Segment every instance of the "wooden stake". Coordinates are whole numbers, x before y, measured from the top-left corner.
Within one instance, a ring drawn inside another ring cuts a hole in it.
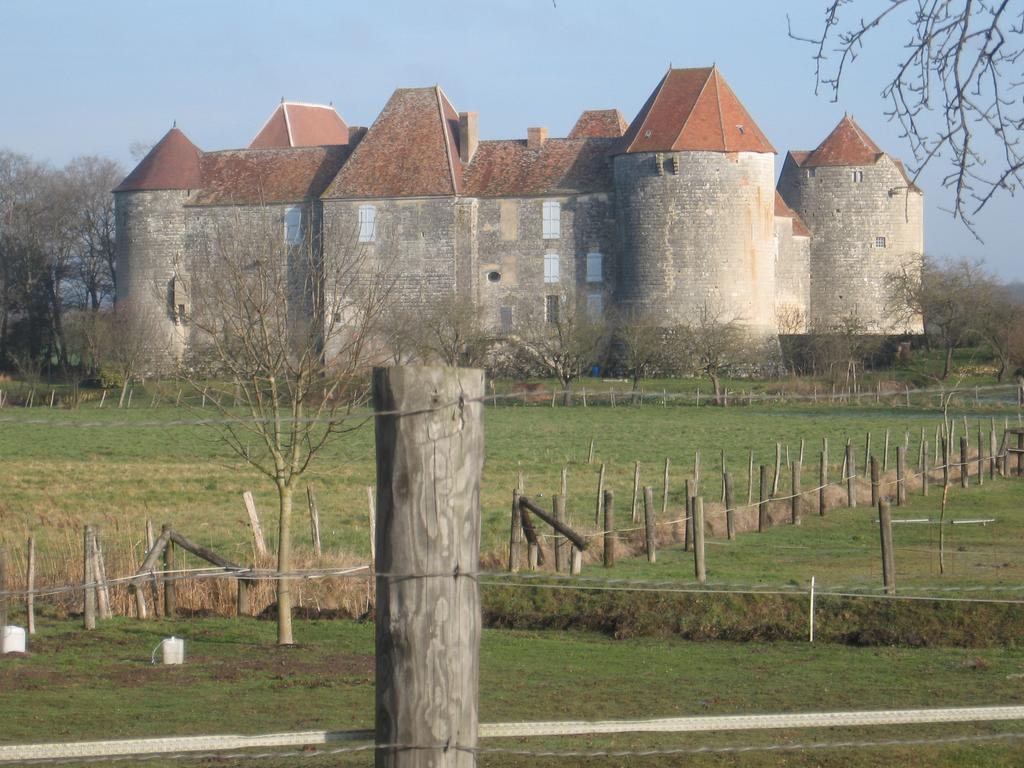
[[[896,498],[897,506],[904,506],[906,503],[906,449],[902,446],[897,446],[896,453],[897,491]]]
[[[707,580],[706,576],[703,498],[698,496],[694,500],[693,508],[694,530],[694,542],[695,576],[699,584],[705,584]]]
[[[693,499],[695,498],[692,494],[690,481],[686,479],[684,496],[685,500],[684,505],[683,535],[684,551],[688,551],[692,548],[694,539],[693,530]],[[673,523],[673,541],[679,541],[678,529],[677,525]]]
[[[370,561],[371,567],[376,567],[377,557],[377,549],[376,544],[377,540],[376,533],[376,522],[377,518],[376,509],[376,489],[372,486],[367,486],[368,517],[370,552]]]
[[[243,500],[249,517],[252,534],[257,555],[262,557],[267,555],[267,550],[257,511],[251,491],[245,491],[243,494]]]
[[[700,490],[701,468],[701,458],[700,451],[699,449],[695,451],[694,462],[694,470],[693,477],[694,481],[692,489],[691,488],[693,495],[699,495]]]
[[[649,563],[656,563],[655,527],[654,512],[653,489],[649,486],[644,486],[644,508],[645,516],[644,520],[645,532],[645,547],[647,558]]]
[[[164,617],[172,619],[176,618],[176,594],[174,577],[170,572],[175,569],[175,562],[174,543],[170,538],[170,526],[165,523],[162,527],[162,533],[166,533],[168,537],[168,542],[163,552],[163,568],[165,572],[164,585]]]
[[[778,493],[780,481],[781,466],[782,448],[782,444],[778,442],[776,444],[774,473],[771,485],[770,495],[774,498]]]
[[[35,633],[34,595],[35,585],[35,567],[36,561],[35,540],[34,535],[30,535],[28,539],[26,595],[27,630],[30,635]],[[0,626],[4,626],[7,622],[4,620],[0,620]],[[0,592],[4,589],[0,586]]]
[[[962,488],[967,488],[969,485],[969,464],[968,460],[969,450],[969,439],[965,436],[960,436],[960,483]]]
[[[307,485],[307,499],[310,518],[311,532],[311,538],[315,557],[319,559],[322,555],[319,514],[314,492],[311,485]]]
[[[929,487],[929,447],[927,441],[922,443],[923,448],[921,456],[922,460],[921,474],[922,482],[922,495],[928,497]]]
[[[515,573],[519,573],[523,533],[521,522],[520,503],[520,493],[518,489],[513,489],[512,496],[511,522],[510,531],[508,564],[507,568],[508,572]]]
[[[605,477],[605,464],[601,463],[599,473],[597,491],[595,505],[595,526],[599,526],[603,512],[604,493]]]
[[[590,442],[587,464],[593,464],[594,460],[595,445],[595,441],[592,439]]]
[[[373,410],[388,414],[376,416],[377,484],[378,492],[377,559],[375,729],[376,765],[382,768],[460,768],[474,765],[478,726],[479,647],[481,630],[480,590],[477,581],[480,545],[480,479],[484,455],[483,413],[484,375],[482,371],[431,366],[376,368],[373,373]],[[414,745],[416,749],[394,749],[395,745]]]
[[[748,493],[747,504],[748,506],[753,502],[754,480],[754,455],[752,450],[748,450]]]
[[[634,468],[633,490],[632,495],[631,519],[634,524],[639,522],[639,504],[640,482],[640,464],[636,460]]]
[[[95,550],[93,542],[93,531],[91,526],[86,525],[84,529],[83,548],[84,565],[83,570],[83,584],[84,600],[83,613],[84,629],[93,631],[96,627],[96,595],[94,581],[93,554]]]
[[[570,575],[580,575],[582,568],[582,551],[573,546],[571,549]]]
[[[889,458],[890,436],[890,431],[887,427],[884,434],[884,439],[883,462],[882,466],[883,472],[889,470]]]
[[[615,544],[614,521],[614,492],[610,489],[604,492],[604,567],[609,568],[614,567],[615,563]]]
[[[669,489],[670,487],[669,480],[670,460],[667,456],[664,463],[663,484],[663,494],[661,515],[663,519],[666,519],[668,510],[669,496]]]
[[[896,590],[895,583],[892,531],[892,522],[889,504],[883,500],[878,503],[882,560],[883,584],[887,594],[895,594]]]
[[[6,594],[7,588],[6,580],[7,562],[7,555],[6,548],[0,545],[0,632],[8,625],[8,599]]]
[[[879,462],[874,455],[869,457],[870,467],[871,503],[873,507],[877,506],[880,496]]]
[[[847,486],[848,508],[856,508],[856,491],[855,484],[856,474],[854,460],[854,453],[852,443],[848,442],[846,447],[845,466],[845,474]]]
[[[93,557],[94,578],[96,585],[98,615],[101,620],[112,618],[109,590],[105,570],[105,564],[99,530],[94,530],[93,541],[94,550]]]
[[[818,511],[820,516],[824,516],[826,513],[827,500],[826,502],[826,494],[828,482],[828,474],[827,455],[824,450],[820,452],[819,465]]]
[[[554,541],[553,545],[554,553],[554,568],[556,573],[560,573],[564,570],[568,570],[569,562],[569,556],[567,550],[568,545],[564,536],[561,536],[556,530],[554,534]],[[561,523],[565,524],[565,508],[564,499],[560,494],[555,494],[552,499],[552,513],[554,518]]]
[[[977,475],[977,483],[979,487],[983,485],[984,481],[984,469],[986,461],[984,457],[985,445],[983,431],[979,420],[978,439]]]
[[[727,526],[727,537],[730,541],[735,539],[734,507],[735,507],[734,500],[732,478],[730,472],[724,472],[723,475],[725,490],[726,522]]]
[[[794,462],[791,467],[792,478],[791,483],[791,521],[794,526],[801,525],[800,509],[801,485],[801,466],[800,462]]]
[[[762,533],[766,531],[769,525],[768,510],[769,484],[768,471],[768,467],[762,464],[760,467],[760,489],[758,509],[758,532]]]

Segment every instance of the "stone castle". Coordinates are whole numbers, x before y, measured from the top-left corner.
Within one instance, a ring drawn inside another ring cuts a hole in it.
[[[193,234],[227,215],[277,226],[283,244],[311,243],[326,259],[348,248],[366,249],[394,264],[396,286],[407,303],[452,293],[473,299],[495,331],[510,330],[523,306],[557,312],[558,296],[573,293],[594,313],[639,309],[664,326],[688,322],[701,307],[741,320],[752,332],[767,335],[802,333],[853,315],[869,333],[920,332],[920,327],[895,326],[886,313],[886,274],[915,265],[923,252],[923,196],[898,160],[880,150],[850,117],[845,117],[814,151],[789,151],[776,187],[774,173],[775,150],[716,68],[669,69],[629,125],[616,109],[584,111],[566,138],[550,138],[545,128],[528,128],[526,139],[479,140],[477,113],[457,111],[440,87],[397,89],[369,129],[348,126],[332,106],[281,102],[247,149],[202,152],[176,127],[171,129],[114,191],[117,228],[118,301],[129,300],[155,314],[179,358],[189,346],[189,279],[183,268]]]

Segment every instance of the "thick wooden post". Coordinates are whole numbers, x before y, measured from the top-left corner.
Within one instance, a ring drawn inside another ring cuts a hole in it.
[[[89,630],[96,629],[96,595],[94,579],[93,556],[95,549],[94,545],[93,528],[87,524],[84,529],[83,546],[84,563],[83,568],[83,587],[84,591],[83,614],[84,629]]]
[[[514,573],[519,572],[523,534],[521,522],[520,501],[520,493],[518,489],[513,489],[512,502],[510,535],[509,544],[508,571]]]
[[[672,542],[684,541],[684,551],[688,551],[692,541],[692,511],[691,500],[692,496],[691,481],[687,478],[684,482],[684,509],[682,525],[674,520],[671,525]]]
[[[735,539],[735,534],[734,511],[735,507],[732,478],[731,473],[725,471],[724,474],[726,516],[727,536],[729,540]]]
[[[906,448],[903,446],[897,446],[896,453],[897,489],[896,500],[897,506],[902,506],[906,504]]]
[[[262,557],[267,555],[266,545],[257,511],[251,491],[245,491],[243,494],[243,500],[246,508],[250,523],[256,554]]]
[[[1017,447],[1016,460],[1017,476],[1024,476],[1024,433],[1018,433],[1017,438]],[[1022,387],[1022,391],[1024,391],[1024,387]]]
[[[747,505],[749,505],[753,502],[754,484],[754,455],[752,450],[748,450],[748,492]]]
[[[827,455],[824,450],[820,453],[819,464],[818,510],[820,516],[824,516],[826,513],[827,500],[826,502],[826,493],[828,481],[828,476]]]
[[[969,463],[968,459],[969,453],[969,440],[967,436],[960,436],[960,484],[963,489],[969,487]]]
[[[649,486],[644,487],[644,508],[645,516],[644,520],[645,532],[645,546],[648,562],[651,563],[656,563],[656,552],[655,529],[654,510],[653,489]]]
[[[6,547],[0,546],[0,631],[8,625],[8,599],[6,595],[7,586],[6,581],[7,559]]]
[[[985,444],[983,431],[979,420],[978,439],[977,474],[977,485],[982,486],[984,482],[984,469],[986,462],[984,456]]]
[[[989,434],[989,477],[994,480],[997,472],[997,457],[998,451],[996,431],[994,416],[991,420]]]
[[[311,485],[307,485],[307,498],[311,529],[311,538],[314,551],[314,555],[317,559],[322,557],[321,535],[318,507],[313,489]]]
[[[604,496],[605,472],[605,465],[603,462],[600,466],[595,505],[595,526],[599,525],[601,521]]]
[[[895,594],[895,584],[891,513],[888,503],[883,500],[879,502],[878,509],[879,513],[880,535],[882,560],[883,584],[888,594]]]
[[[26,598],[27,630],[30,635],[35,633],[34,597],[35,583],[35,565],[36,561],[35,542],[34,535],[30,535],[28,541],[27,563],[26,586]],[[0,620],[0,627],[6,623],[2,620]]]
[[[569,559],[569,554],[567,550],[567,540],[556,530],[554,533],[554,567],[556,573],[560,573],[564,570],[568,571]],[[552,513],[554,518],[561,523],[565,523],[565,508],[564,499],[560,494],[555,494],[552,498]]]
[[[604,567],[609,568],[615,566],[615,544],[614,521],[614,492],[610,489],[605,491],[604,504]]]
[[[774,472],[771,487],[770,494],[773,498],[777,495],[780,481],[781,468],[782,446],[781,442],[776,442]]]
[[[373,375],[373,405],[380,414],[375,419],[377,461],[376,688],[376,768],[470,768],[477,763],[472,749],[477,745],[479,654],[481,623],[480,594],[475,575],[479,567],[480,525],[480,479],[484,455],[483,416],[484,372],[433,366],[376,368]]]
[[[631,519],[633,523],[639,522],[639,504],[640,482],[640,465],[637,460],[634,467],[633,491],[632,496]]]
[[[887,472],[889,468],[889,459],[890,437],[890,431],[887,427],[884,434],[884,445],[883,456],[882,471]]]
[[[770,491],[768,473],[768,467],[762,464],[760,467],[760,487],[758,509],[758,532],[762,533],[767,529],[769,524],[768,513],[768,499]]]
[[[689,551],[693,548],[695,540],[694,516],[695,496],[690,495],[688,490],[687,495],[685,518],[685,526],[684,551]]]
[[[176,618],[176,601],[175,576],[171,573],[175,568],[174,541],[169,538],[163,552],[164,588],[164,617],[172,619]],[[162,527],[162,534],[170,535],[170,526],[165,523]]]
[[[801,461],[796,461],[791,466],[792,479],[791,482],[791,521],[794,526],[799,526],[801,523],[800,511],[801,485]]]
[[[661,511],[662,519],[666,519],[668,508],[670,482],[669,478],[670,466],[670,459],[666,457],[664,465],[663,488],[662,508]]]
[[[693,507],[694,529],[694,546],[695,576],[698,582],[702,584],[706,584],[705,549],[704,524],[703,498],[698,496],[694,500]]]
[[[845,468],[844,472],[846,477],[848,506],[850,508],[856,508],[856,490],[855,483],[856,475],[854,461],[854,452],[852,443],[848,442],[846,447]]]
[[[877,506],[880,496],[879,467],[879,463],[876,457],[872,455],[869,457],[870,469],[871,503],[873,507]]]
[[[923,449],[921,457],[921,465],[922,495],[927,497],[929,492],[929,446],[927,441],[922,443]]]
[[[369,535],[370,557],[370,563],[371,567],[375,567],[376,563],[376,494],[374,486],[367,486],[368,516]]]

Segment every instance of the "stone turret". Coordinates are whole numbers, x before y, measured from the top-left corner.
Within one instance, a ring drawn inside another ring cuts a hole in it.
[[[826,139],[813,151],[792,151],[787,155],[779,181],[779,193],[811,230],[809,327],[825,328],[847,317],[856,316],[870,333],[922,332],[920,320],[908,326],[893,321],[888,305],[887,275],[897,271],[918,269],[923,251],[923,193],[909,179],[902,163],[882,151],[848,115],[844,117]]]
[[[183,262],[186,217],[184,205],[200,184],[200,150],[176,127],[172,127],[114,191],[117,247],[117,304],[128,309],[128,322],[148,348],[143,360],[146,368],[162,368],[169,361],[179,360],[184,352],[181,307],[187,304],[183,276],[178,274]]]
[[[620,153],[614,157],[614,177],[622,250],[619,299],[624,307],[648,310],[658,324],[672,325],[689,321],[703,305],[723,319],[740,319],[753,333],[775,335],[774,149],[715,67],[699,69],[672,69],[666,74],[625,133]]]

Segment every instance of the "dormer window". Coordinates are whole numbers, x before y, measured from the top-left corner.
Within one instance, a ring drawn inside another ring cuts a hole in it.
[[[358,211],[358,241],[361,243],[370,243],[375,242],[376,234],[376,207],[372,205],[360,205]]]
[[[285,209],[284,220],[284,241],[286,245],[296,245],[302,242],[302,212],[300,206],[290,206]]]
[[[561,235],[560,232],[560,203],[553,201],[544,201],[542,208],[542,225],[543,239],[559,239]]]

